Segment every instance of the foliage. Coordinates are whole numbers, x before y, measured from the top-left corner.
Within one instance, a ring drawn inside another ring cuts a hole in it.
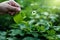
[[[1,14],[0,19],[0,26],[1,24],[0,33],[0,40],[59,40],[60,38],[60,16],[59,18],[60,14],[60,9],[56,7],[57,8],[53,7],[54,5],[53,6],[48,3],[48,0],[44,0],[46,1],[42,0],[37,0],[39,1],[35,0],[14,0],[17,2],[21,5],[21,10],[22,8],[21,12],[13,16],[7,14],[3,16]],[[49,4],[46,5],[45,1]],[[50,1],[51,0],[49,0],[49,1]]]

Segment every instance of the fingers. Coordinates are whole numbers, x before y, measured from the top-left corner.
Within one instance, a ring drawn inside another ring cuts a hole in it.
[[[10,1],[9,4],[10,5],[18,9],[16,10],[18,11],[22,10],[20,9],[20,5],[14,1]]]
[[[8,13],[12,15],[13,15],[21,10],[19,4],[14,1],[6,1],[1,3],[1,7],[0,8],[1,12]]]
[[[11,1],[5,3],[8,3],[8,8],[7,6],[8,12],[9,14],[14,15],[15,13],[20,11],[21,9],[20,10],[20,5],[14,1],[10,0]]]
[[[9,11],[7,12],[11,15],[14,15],[15,13],[20,11],[20,8],[19,8],[9,5],[8,9]]]
[[[20,7],[20,5],[14,1],[16,7]]]
[[[21,10],[19,8],[9,5],[8,8],[9,11],[15,12],[19,12]]]
[[[14,1],[9,1],[9,3],[11,6],[20,7],[20,5]]]

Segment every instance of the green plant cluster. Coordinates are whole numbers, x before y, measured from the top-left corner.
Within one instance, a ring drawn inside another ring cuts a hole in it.
[[[2,16],[1,14],[0,17],[0,40],[60,40],[60,9],[58,8],[56,8],[47,4],[48,5],[46,5],[45,1],[47,2],[48,4],[48,0],[46,0],[44,1],[44,0],[14,0],[20,4],[22,10],[18,13],[16,15],[12,16],[8,14]]]

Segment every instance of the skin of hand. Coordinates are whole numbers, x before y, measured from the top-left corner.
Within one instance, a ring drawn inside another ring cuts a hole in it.
[[[7,1],[0,3],[0,14],[3,14],[8,13],[12,15],[13,15],[21,10],[20,5],[14,1]]]

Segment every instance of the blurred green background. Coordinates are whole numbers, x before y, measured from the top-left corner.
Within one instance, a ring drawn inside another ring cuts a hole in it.
[[[60,1],[60,0],[15,0],[16,2],[20,4],[21,10],[20,12],[13,16],[9,15],[10,14],[0,15],[0,40],[60,40],[60,3],[59,5]],[[5,0],[0,0],[0,2],[3,2]]]

